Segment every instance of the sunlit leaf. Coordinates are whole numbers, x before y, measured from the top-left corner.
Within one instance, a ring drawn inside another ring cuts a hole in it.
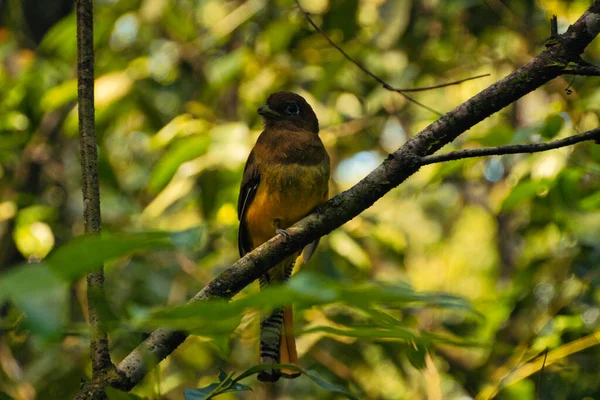
[[[162,157],[153,170],[148,186],[148,190],[152,193],[156,193],[165,186],[175,173],[181,164],[204,154],[207,150],[210,143],[210,136],[206,135],[196,135],[189,137],[183,138],[176,142]]]
[[[513,210],[523,202],[534,198],[541,191],[547,189],[551,186],[551,182],[547,180],[529,180],[521,183],[515,187],[505,199],[502,205],[502,211],[508,211]]]
[[[95,106],[99,108],[105,108],[127,95],[131,89],[133,81],[126,71],[114,72],[98,77],[95,82]]]
[[[180,136],[196,135],[205,132],[209,125],[203,120],[196,119],[190,114],[182,114],[174,118],[153,136],[150,141],[150,150],[155,150],[164,147]]]
[[[73,79],[63,82],[63,83],[52,88],[46,92],[41,100],[41,106],[44,111],[48,112],[56,109],[71,102],[75,102],[77,99],[77,81]]]

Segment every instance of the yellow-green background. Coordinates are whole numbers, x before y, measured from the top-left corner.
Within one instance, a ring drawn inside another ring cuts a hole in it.
[[[141,250],[106,263],[107,307],[120,323],[110,329],[112,359],[117,362],[144,337],[130,322],[154,307],[182,304],[215,276],[238,259],[236,202],[244,162],[262,126],[255,111],[272,91],[289,90],[302,94],[315,109],[332,163],[331,195],[351,187],[405,141],[438,117],[380,86],[314,32],[292,1],[103,0],[95,2],[96,108],[103,227],[108,233],[195,230],[198,239],[174,250]],[[600,148],[591,142],[545,153],[466,160],[425,167],[369,209],[322,240],[318,252],[304,270],[324,274],[341,286],[409,284],[418,291],[440,291],[468,299],[480,316],[461,307],[440,308],[427,303],[393,310],[377,305],[412,331],[447,335],[466,341],[462,345],[428,344],[428,357],[420,344],[384,339],[370,333],[356,339],[320,332],[297,336],[302,364],[364,399],[431,399],[466,400],[503,380],[502,399],[600,399],[600,339],[590,339],[584,348],[567,357],[569,343],[600,332],[600,195]],[[0,41],[0,275],[21,267],[25,261],[41,259],[83,232],[81,188],[77,134],[76,32],[74,12],[56,22],[37,43],[30,15],[36,2],[2,1]],[[301,2],[333,40],[377,75],[398,88],[428,86],[489,72],[489,77],[413,95],[421,102],[443,114],[528,61],[543,49],[554,13],[561,33],[584,12],[590,1],[404,0],[308,0]],[[70,286],[68,302],[57,307],[65,319],[49,331],[32,329],[24,322],[45,318],[5,304],[0,322],[0,389],[17,399],[70,399],[91,370],[85,326],[85,283],[79,280]],[[565,77],[556,79],[472,128],[450,146],[455,149],[552,140],[598,127],[600,112],[599,78]],[[193,336],[132,391],[142,397],[183,399],[183,388],[203,387],[217,380],[218,368],[239,372],[257,362],[257,311],[248,310],[236,331],[213,339]],[[296,314],[298,331],[317,326],[344,328],[374,324],[370,317],[340,302],[307,308]],[[323,390],[304,377],[281,386],[280,399],[336,399],[342,396]],[[529,377],[520,367],[547,348],[557,361]],[[222,399],[256,399],[261,390],[253,378],[246,380],[258,393],[225,394]],[[600,64],[600,39],[596,39],[586,51],[586,59]],[[47,303],[42,283],[26,294],[34,302]],[[257,291],[253,286],[240,296]]]

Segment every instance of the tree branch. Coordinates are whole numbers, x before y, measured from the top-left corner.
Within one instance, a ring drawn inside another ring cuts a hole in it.
[[[76,8],[77,26],[77,60],[79,120],[81,161],[84,225],[86,234],[98,234],[101,229],[100,199],[95,127],[94,100],[94,59],[93,36],[93,15],[92,0],[77,0]],[[104,371],[112,367],[109,351],[107,334],[103,331],[95,305],[95,299],[103,295],[103,287],[104,279],[103,266],[99,266],[98,270],[87,275],[88,301],[88,316],[90,325],[92,370],[93,379],[100,379]]]
[[[433,153],[479,122],[530,92],[563,73],[563,65],[577,58],[600,31],[600,0],[595,0],[592,6],[562,35],[558,35],[556,44],[549,47],[530,62],[457,107],[426,128],[396,151],[388,156],[386,160],[366,177],[350,189],[332,198],[321,208],[321,212],[310,215],[288,229],[289,238],[278,235],[246,255],[214,279],[193,298],[192,302],[220,298],[229,299],[289,255],[299,250],[319,237],[325,235],[361,213],[376,201],[416,172],[421,167],[421,158]],[[127,390],[136,385],[149,369],[173,351],[186,337],[185,333],[158,329],[117,365],[117,371],[102,379],[85,385],[77,399],[95,399],[107,385]]]
[[[570,73],[574,75],[585,76],[600,76],[600,67],[581,59],[576,62],[577,63],[572,63],[568,65],[565,69],[565,75]]]
[[[600,141],[600,127],[596,129],[562,139],[544,143],[510,145],[487,148],[469,149],[451,152],[443,154],[426,156],[421,159],[421,166],[448,161],[459,160],[459,159],[497,155],[524,153],[533,153],[545,151],[573,145],[580,142],[592,140]]]

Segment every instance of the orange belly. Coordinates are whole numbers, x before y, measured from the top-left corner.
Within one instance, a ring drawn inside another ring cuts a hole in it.
[[[246,223],[253,247],[257,247],[274,236],[277,228],[286,229],[311,212],[319,205],[327,200],[329,175],[328,166],[303,166],[295,164],[272,166],[261,172],[261,180],[256,194],[246,213]]]

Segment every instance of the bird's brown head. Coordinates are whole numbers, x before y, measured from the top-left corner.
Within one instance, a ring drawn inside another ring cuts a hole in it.
[[[319,130],[318,120],[313,110],[303,97],[295,93],[289,92],[277,92],[270,95],[266,104],[260,107],[257,111],[264,119],[266,127],[269,128],[292,126],[298,129],[307,130],[317,134]]]

